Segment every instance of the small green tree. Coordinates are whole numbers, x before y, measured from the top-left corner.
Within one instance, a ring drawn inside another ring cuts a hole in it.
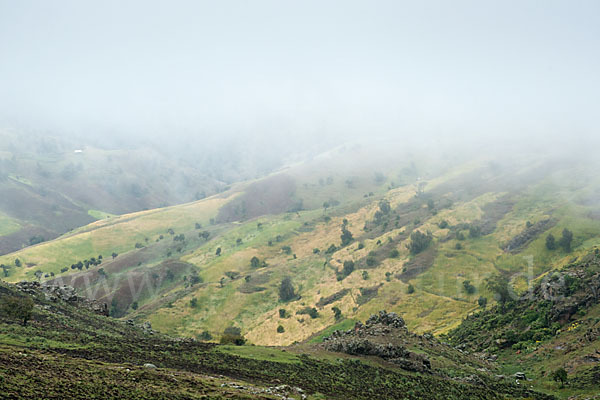
[[[346,246],[352,242],[353,240],[353,236],[351,232],[347,229],[345,225],[342,228],[342,233],[340,237],[341,239],[341,246]]]
[[[476,289],[471,283],[470,280],[467,280],[463,281],[463,287],[465,291],[467,294],[471,294],[475,293]]]
[[[254,256],[253,256],[250,261],[251,268],[259,268],[260,264],[260,261],[258,257]]]
[[[573,233],[565,227],[562,232],[562,236],[560,240],[559,239],[559,244],[566,252],[570,252],[571,250],[571,245],[573,238]]]
[[[547,249],[550,250],[555,250],[556,248],[556,241],[554,236],[550,233],[546,238],[546,242],[545,243]]]
[[[348,261],[344,261],[343,266],[342,272],[344,276],[348,276],[349,275],[354,271],[355,267],[355,263],[351,260],[346,260]]]
[[[510,283],[507,277],[501,274],[490,277],[486,281],[486,285],[489,290],[493,293],[495,298],[498,302],[503,311],[505,307],[505,304],[509,301],[510,297]]]
[[[195,308],[198,306],[198,299],[194,297],[190,301],[190,307]]]
[[[281,282],[279,288],[279,299],[282,301],[286,302],[291,300],[297,297],[290,277],[284,277]]]
[[[277,329],[277,333],[284,333],[285,331],[284,327],[282,325],[278,325]]]
[[[427,232],[427,235],[419,231],[413,231],[410,236],[411,242],[407,247],[411,254],[415,255],[425,250],[429,246],[433,239],[431,232]]]
[[[560,388],[563,388],[566,381],[567,382],[568,375],[565,369],[561,367],[552,373],[552,377],[554,381],[562,383],[561,384]]]
[[[478,300],[478,304],[481,308],[485,308],[487,304],[487,298],[482,296],[480,296]]]
[[[410,294],[414,293],[415,291],[415,289],[413,285],[411,284],[409,284],[407,288],[407,293]]]
[[[22,265],[22,263],[20,259],[18,258],[16,258],[14,263],[16,267],[21,267]]]
[[[221,254],[221,247],[217,247],[216,252],[215,251],[216,256],[220,256]]]
[[[391,209],[390,202],[387,200],[384,199],[380,201],[378,205],[380,210],[382,214],[386,215],[390,213]]]
[[[336,321],[339,321],[342,317],[342,313],[340,309],[337,307],[335,305],[332,309],[333,314],[334,312],[334,317]]]
[[[2,313],[10,318],[15,319],[21,321],[22,325],[26,326],[27,322],[31,319],[34,303],[32,299],[28,296],[6,296],[3,300],[0,306]]]
[[[279,317],[282,318],[286,318],[287,316],[287,311],[285,309],[281,308],[277,311],[279,312]]]

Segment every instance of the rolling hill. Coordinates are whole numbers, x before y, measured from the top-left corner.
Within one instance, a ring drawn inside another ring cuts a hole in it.
[[[492,277],[505,276],[515,297],[527,291],[537,280],[579,259],[600,243],[600,182],[587,164],[558,158],[515,155],[512,159],[441,157],[398,157],[395,151],[379,150],[380,157],[373,162],[373,149],[359,146],[343,146],[321,156],[288,167],[266,177],[233,185],[228,191],[195,202],[116,216],[87,225],[53,240],[0,257],[6,281],[39,280],[51,284],[71,284],[84,295],[107,303],[113,317],[151,323],[161,333],[182,337],[219,340],[227,329],[239,329],[246,340],[256,345],[287,346],[297,342],[317,344],[337,329],[345,330],[383,309],[402,315],[409,330],[419,334],[439,336],[453,332],[467,316],[496,303],[497,293],[487,283]],[[546,245],[549,234],[555,237],[557,244],[551,249]],[[562,241],[566,232],[572,234],[567,247]],[[538,386],[542,392],[557,389]],[[511,369],[517,363],[508,358]]]

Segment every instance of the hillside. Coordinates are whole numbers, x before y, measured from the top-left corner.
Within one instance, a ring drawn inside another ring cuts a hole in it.
[[[229,191],[196,202],[115,217],[88,225],[57,239],[0,257],[6,268],[6,281],[37,280],[73,285],[88,296],[107,302],[113,316],[151,322],[159,332],[195,338],[207,333],[216,339],[232,324],[252,343],[264,345],[288,345],[340,327],[346,328],[383,308],[401,314],[412,331],[440,335],[457,326],[463,317],[479,309],[480,296],[493,306],[494,295],[485,284],[487,278],[499,273],[508,275],[515,290],[525,289],[530,282],[599,244],[598,179],[585,165],[559,159],[516,156],[512,159],[464,161],[437,157],[397,160],[395,152],[384,152],[377,162],[372,161],[372,148],[345,147],[258,180],[235,185]],[[574,234],[569,248],[546,249],[545,241],[550,233],[559,240],[565,228]],[[291,296],[283,298],[279,295],[283,278],[291,277]]]
[[[8,398],[160,398],[179,399],[212,398],[262,398],[342,399],[399,398],[413,399],[520,398],[551,399],[551,397],[531,391],[508,380],[496,380],[491,374],[474,369],[484,363],[430,339],[413,337],[399,323],[400,319],[382,313],[367,322],[368,329],[401,329],[411,346],[421,346],[420,359],[433,358],[427,371],[412,372],[403,365],[387,362],[378,357],[351,356],[303,347],[278,348],[218,345],[160,335],[147,326],[142,327],[101,315],[86,301],[58,287],[47,287],[43,290],[32,284],[16,286],[1,284],[0,291],[2,304],[13,299],[24,304],[32,298],[32,310],[26,325],[21,324],[14,313],[6,314],[5,308],[0,316],[0,383],[3,395]],[[391,320],[398,328],[388,325]]]
[[[190,202],[224,191],[233,183],[261,176],[282,165],[279,159],[267,164],[258,160],[251,169],[246,161],[234,160],[235,148],[221,149],[215,143],[211,149],[194,142],[192,147],[159,145],[149,142],[131,144],[115,142],[110,136],[104,140],[89,139],[0,129],[0,254],[5,254],[39,242],[50,240],[94,221],[134,212]]]
[[[510,298],[504,303],[468,316],[457,328],[449,332],[447,338],[449,342],[468,354],[496,354],[506,373],[514,373],[517,368],[534,381],[534,387],[540,390],[560,392],[561,397],[584,398],[598,394],[600,378],[600,317],[600,251],[597,247],[590,253],[575,259],[564,267],[541,276],[529,292],[518,298]],[[564,382],[555,379],[555,373],[561,369],[565,371]]]

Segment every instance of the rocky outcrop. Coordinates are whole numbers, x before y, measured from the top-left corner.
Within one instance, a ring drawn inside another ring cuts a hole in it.
[[[381,311],[377,314],[372,315],[365,323],[357,322],[354,328],[346,331],[334,331],[331,336],[324,338],[323,346],[326,350],[354,355],[375,356],[398,365],[404,369],[419,372],[427,372],[431,370],[431,363],[425,355],[412,352],[401,344],[379,343],[388,336],[396,338],[400,335],[409,334],[404,320],[395,313],[389,313]]]
[[[59,301],[64,301],[76,306],[85,308],[97,314],[108,316],[109,314],[108,305],[105,303],[83,297],[77,295],[75,288],[65,285],[61,286],[51,285],[43,285],[39,282],[32,282],[22,281],[15,285],[20,292],[33,295],[43,294],[46,301],[56,302]]]

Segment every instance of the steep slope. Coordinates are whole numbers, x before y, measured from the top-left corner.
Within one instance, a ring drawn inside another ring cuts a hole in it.
[[[438,372],[437,364],[430,372],[416,373],[382,361],[354,356],[319,354],[303,354],[301,349],[282,349],[251,346],[224,346],[163,336],[146,327],[142,328],[94,313],[82,300],[63,289],[46,289],[45,294],[34,285],[23,285],[20,291],[16,286],[1,284],[0,289],[0,303],[4,305],[10,298],[22,303],[33,300],[30,317],[26,326],[16,323],[29,309],[24,307],[18,317],[3,306],[0,318],[0,365],[2,394],[9,397],[104,398],[168,398],[172,399],[213,398],[275,398],[340,399],[344,398],[469,399],[523,398],[550,399],[550,397],[507,382],[495,380],[485,372],[479,373],[478,378],[455,379]],[[447,352],[457,356],[461,354],[449,348]]]
[[[575,260],[562,269],[544,274],[529,292],[509,298],[507,302],[469,316],[455,329],[448,333],[448,341],[464,351],[495,354],[507,372],[513,372],[517,368],[533,380],[534,386],[540,389],[556,391],[561,397],[580,398],[598,394],[600,371],[600,318],[600,250],[596,249],[590,253]],[[560,368],[566,371],[565,382],[554,381],[554,375]]]

